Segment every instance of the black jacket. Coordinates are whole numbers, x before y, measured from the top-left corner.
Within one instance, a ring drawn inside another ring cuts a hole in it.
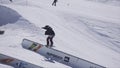
[[[4,34],[5,31],[0,31],[0,35]]]
[[[58,2],[56,1],[58,0],[54,0],[54,3]]]
[[[49,26],[44,26],[46,27],[41,27],[46,30],[45,33],[45,35],[55,35],[55,33],[51,27]]]

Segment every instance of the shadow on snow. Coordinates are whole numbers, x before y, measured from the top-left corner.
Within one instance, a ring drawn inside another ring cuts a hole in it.
[[[17,12],[12,9],[5,6],[1,6],[0,4],[0,26],[8,24],[14,23],[19,20],[20,16],[21,17]]]

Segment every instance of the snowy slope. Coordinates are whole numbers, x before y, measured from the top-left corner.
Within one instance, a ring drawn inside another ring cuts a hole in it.
[[[88,0],[86,1],[91,1],[100,3],[112,5],[116,6],[120,6],[120,0]]]
[[[34,53],[34,52],[23,49],[19,48],[13,48],[7,47],[9,48],[5,47],[1,47],[0,50],[1,53],[2,51],[2,54],[8,55],[12,57],[17,58],[17,59],[26,61],[30,63],[32,63],[39,66],[46,68],[54,68],[58,67],[63,68],[71,68],[69,67],[64,65],[57,62],[56,61],[52,62],[47,61],[47,59],[46,59],[42,56],[41,56],[38,54]],[[6,49],[7,49],[7,50],[6,51]],[[16,54],[16,52],[17,52],[17,53]],[[23,54],[20,54],[21,53]]]
[[[76,56],[107,67],[112,68],[119,68],[120,66],[120,59],[119,61],[120,55],[120,12],[120,8],[118,7],[108,5],[89,2],[80,0],[76,0],[76,2],[65,0],[67,1],[62,0],[58,2],[58,6],[56,7],[51,6],[51,2],[47,0],[40,0],[32,1],[34,0],[31,0],[27,1],[23,1],[23,3],[19,3],[19,5],[16,5],[16,3],[6,3],[9,5],[6,5],[0,6],[0,16],[1,14],[0,18],[0,29],[2,30],[6,30],[5,34],[2,36],[0,36],[1,51],[0,52],[6,53],[10,55],[19,58],[25,57],[23,59],[34,63],[39,65],[40,62],[42,63],[42,61],[39,61],[36,62],[30,58],[27,58],[27,55],[33,54],[36,56],[30,56],[36,58],[36,60],[40,59],[45,60],[42,56],[32,53],[29,52],[23,49],[22,49],[21,45],[20,45],[23,38],[27,38],[34,41],[44,44],[46,44],[45,41],[46,36],[44,36],[44,32],[45,31],[40,28],[47,24],[48,24],[53,27],[56,33],[56,35],[54,39],[55,43],[54,42],[55,47],[54,48]],[[47,68],[51,68],[52,64],[54,66],[52,68],[56,68],[57,65],[61,68],[68,68],[67,66],[57,63],[57,62],[53,64],[51,63],[45,62],[49,64],[46,64]],[[17,50],[22,53],[22,56],[17,55],[19,54],[14,53],[14,50]],[[4,52],[4,51],[6,47],[8,51]],[[11,50],[9,54],[9,49],[11,49]],[[22,4],[25,3],[24,5]]]

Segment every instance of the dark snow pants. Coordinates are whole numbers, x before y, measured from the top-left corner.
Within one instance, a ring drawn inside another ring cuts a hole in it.
[[[51,4],[54,6],[56,6],[56,4],[57,0],[53,0],[55,1]]]
[[[47,42],[47,46],[48,46],[52,47],[53,45],[53,41],[54,35],[49,35],[46,40]]]

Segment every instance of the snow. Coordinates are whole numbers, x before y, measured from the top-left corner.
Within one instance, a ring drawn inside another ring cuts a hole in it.
[[[70,67],[63,64],[61,64],[57,62],[53,63],[47,61],[46,62],[44,57],[33,52],[23,49],[21,45],[22,39],[26,38],[45,45],[46,43],[46,36],[44,35],[44,31],[40,28],[46,25],[50,25],[55,31],[56,35],[54,39],[54,48],[73,55],[84,59],[101,65],[110,68],[120,68],[120,17],[120,8],[119,6],[115,6],[93,2],[81,0],[64,0],[58,1],[57,6],[58,7],[51,6],[52,0],[24,0],[18,1],[20,0],[14,0],[12,4],[6,0],[3,1],[1,0],[0,11],[0,30],[5,30],[5,34],[4,35],[0,35],[0,42],[1,46],[0,49],[0,53],[2,53],[18,58],[22,60],[28,61],[35,64],[42,66],[46,68],[70,68]],[[2,65],[0,65],[1,68],[3,68]]]
[[[0,67],[3,68],[13,68],[13,67],[1,64],[0,63]]]
[[[120,0],[88,0],[86,1],[91,1],[101,3],[111,5],[116,6],[120,6]]]
[[[67,66],[66,66],[55,61],[54,62],[50,62],[46,60],[45,59],[42,55],[41,57],[40,55],[35,53],[31,51],[26,50],[26,49],[17,48],[13,48],[7,47],[9,48],[5,47],[1,47],[0,50],[1,53],[2,51],[2,54],[8,55],[15,58],[26,61],[30,63],[32,63],[45,68],[54,68],[58,67],[63,68],[71,68]],[[19,53],[24,53],[22,55]],[[7,50],[6,51],[6,49],[7,49]],[[27,54],[27,55],[26,56],[26,54]],[[23,57],[23,55],[24,55],[24,56]],[[55,63],[55,64],[54,65],[54,63]]]

